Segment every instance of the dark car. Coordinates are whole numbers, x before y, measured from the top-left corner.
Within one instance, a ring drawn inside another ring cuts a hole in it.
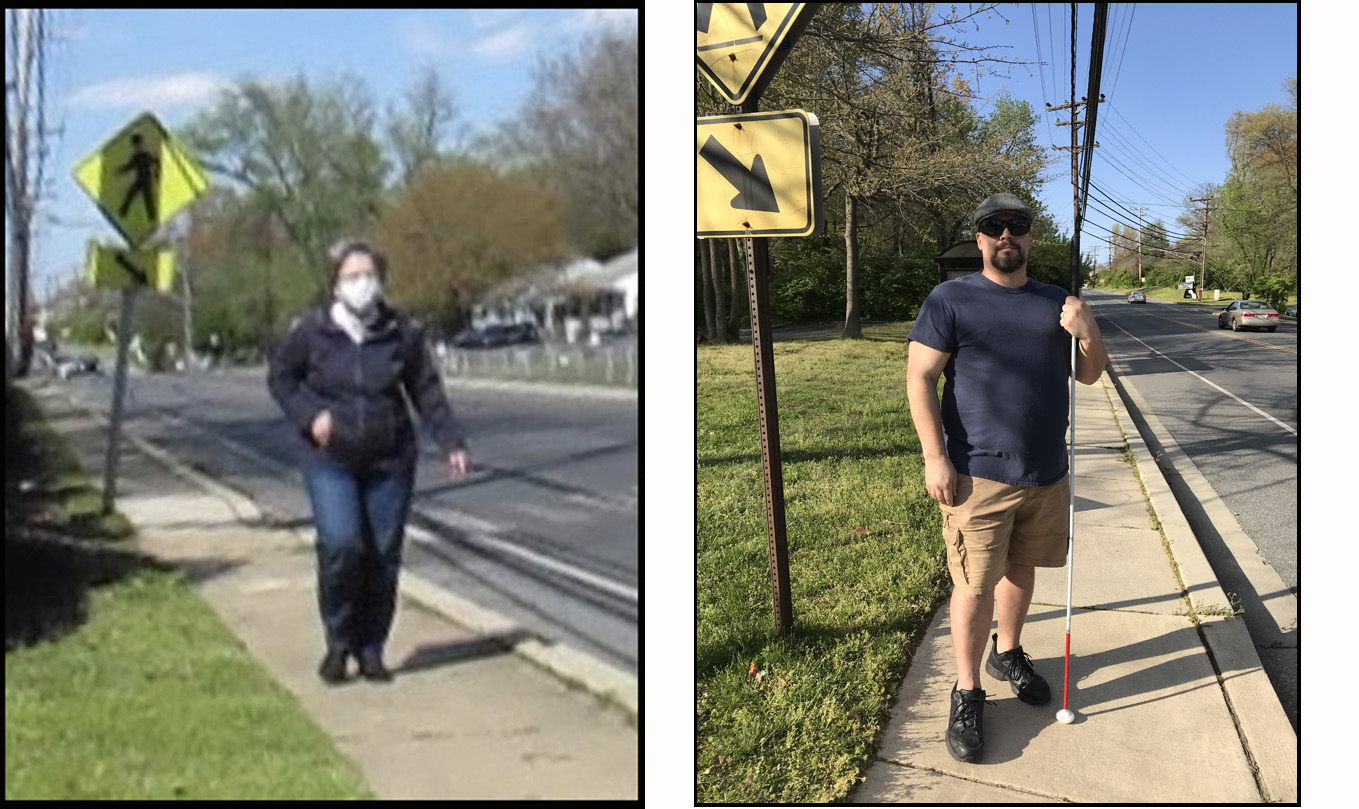
[[[1273,333],[1279,324],[1279,314],[1264,301],[1252,300],[1235,301],[1218,314],[1218,325],[1219,329],[1231,327],[1235,332],[1244,329],[1263,329]]]
[[[1134,290],[1128,295],[1128,303],[1146,303],[1146,297],[1144,292],[1139,290]]]
[[[64,380],[80,375],[100,373],[99,359],[95,356],[90,354],[74,355],[60,353],[50,355],[49,366],[53,374]]]
[[[538,342],[539,338],[536,326],[531,323],[516,323],[514,324],[494,324],[485,326],[479,329],[467,329],[455,336],[450,342],[455,348],[491,348]]]

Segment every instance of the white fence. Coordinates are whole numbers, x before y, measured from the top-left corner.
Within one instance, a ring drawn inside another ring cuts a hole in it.
[[[636,388],[638,384],[638,346],[635,338],[596,346],[560,344],[525,345],[488,349],[448,349],[442,353],[442,368],[445,378],[492,379],[507,379],[574,384],[599,385]]]

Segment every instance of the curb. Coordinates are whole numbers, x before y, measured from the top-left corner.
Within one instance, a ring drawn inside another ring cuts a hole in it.
[[[567,646],[548,644],[531,637],[511,645],[514,651],[529,662],[547,671],[568,684],[580,687],[626,712],[636,722],[638,715],[638,678]],[[403,570],[399,582],[399,593],[448,620],[484,636],[520,634],[521,627],[509,618],[447,592],[411,571]],[[225,502],[241,523],[259,525],[263,520],[263,515],[251,499],[180,462],[171,455],[124,430],[121,438],[175,474]],[[64,392],[55,391],[68,404],[107,428],[109,420],[101,414],[69,398]],[[297,529],[274,528],[279,532],[291,535],[300,546],[313,547],[312,536]]]
[[[1298,739],[1267,676],[1243,619],[1203,616],[1203,612],[1232,615],[1233,609],[1169,485],[1166,468],[1160,458],[1184,455],[1166,428],[1150,410],[1118,361],[1110,355],[1112,370],[1106,369],[1105,376],[1111,380],[1137,432],[1124,431],[1152,507],[1158,518],[1198,620],[1201,637],[1211,658],[1247,754],[1255,768],[1263,799],[1268,802],[1296,802],[1298,798]],[[1154,475],[1140,472],[1153,467],[1159,473]],[[1160,448],[1154,455],[1148,444]]]

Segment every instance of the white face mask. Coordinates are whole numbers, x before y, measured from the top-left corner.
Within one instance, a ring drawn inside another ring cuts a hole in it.
[[[361,316],[371,313],[382,292],[381,284],[375,274],[365,273],[354,277],[341,279],[337,284],[335,292],[336,298],[340,301],[353,313]]]

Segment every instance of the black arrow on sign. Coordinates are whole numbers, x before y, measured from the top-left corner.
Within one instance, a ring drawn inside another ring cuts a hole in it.
[[[143,286],[150,286],[150,282],[147,272],[138,267],[122,253],[115,253],[115,260],[137,281]]]
[[[741,192],[731,200],[731,206],[736,209],[770,212],[779,212],[779,208],[761,156],[756,155],[749,170],[710,134],[699,154],[733,186]]]

